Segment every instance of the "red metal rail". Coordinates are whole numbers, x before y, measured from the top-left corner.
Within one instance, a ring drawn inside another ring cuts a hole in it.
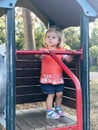
[[[77,117],[77,130],[82,130],[82,92],[79,80],[77,78],[70,70],[63,62],[58,59],[56,55],[50,52],[51,57],[61,66],[66,74],[71,78],[75,85],[76,89],[76,103]],[[73,130],[75,129],[71,129],[71,126],[70,129],[67,130]],[[54,129],[57,130],[62,130],[60,129]]]
[[[66,54],[71,55],[78,55],[82,56],[82,49],[78,50],[80,51],[72,51],[74,50],[66,51],[53,51],[54,54],[61,54],[59,55],[64,54],[68,55]],[[49,54],[44,51],[32,50],[17,50],[16,53],[19,54]]]
[[[29,50],[26,50],[22,51],[18,51],[15,53],[20,54],[49,54],[62,68],[67,75],[71,78],[75,85],[76,91],[76,108],[77,116],[76,114],[77,118],[77,124],[75,125],[67,126],[60,128],[54,128],[50,130],[82,130],[82,126],[83,128],[82,123],[82,92],[80,83],[76,76],[70,71],[70,70],[63,62],[59,60],[55,54],[61,54],[76,55],[80,55],[80,56],[82,55],[82,51],[59,51],[61,52],[57,51],[52,51],[54,52],[50,51],[51,52],[47,53],[44,51],[38,51],[34,50],[30,51]]]

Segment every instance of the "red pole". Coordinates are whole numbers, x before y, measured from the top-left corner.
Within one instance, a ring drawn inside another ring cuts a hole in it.
[[[17,49],[16,54],[49,54],[44,51],[32,50],[18,50]],[[68,55],[66,54],[71,55],[82,55],[82,50],[78,51],[51,51],[55,54],[60,54],[60,55],[64,54]]]
[[[79,80],[77,78],[69,69],[63,62],[58,59],[56,55],[51,52],[50,51],[50,56],[62,67],[64,71],[73,81],[75,85],[76,89],[76,103],[77,117],[77,130],[82,130],[82,92]]]

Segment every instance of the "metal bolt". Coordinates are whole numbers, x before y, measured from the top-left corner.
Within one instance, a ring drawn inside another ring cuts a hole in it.
[[[9,3],[9,6],[13,6],[13,3]]]

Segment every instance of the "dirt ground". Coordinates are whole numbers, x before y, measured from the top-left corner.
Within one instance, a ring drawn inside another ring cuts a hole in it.
[[[90,72],[90,80],[94,81],[98,81],[98,72]]]
[[[90,75],[90,130],[98,130],[98,72],[91,72]]]

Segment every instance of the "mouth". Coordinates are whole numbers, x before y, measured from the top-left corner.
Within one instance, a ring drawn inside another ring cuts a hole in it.
[[[49,40],[49,44],[52,44],[51,40],[50,42]]]

